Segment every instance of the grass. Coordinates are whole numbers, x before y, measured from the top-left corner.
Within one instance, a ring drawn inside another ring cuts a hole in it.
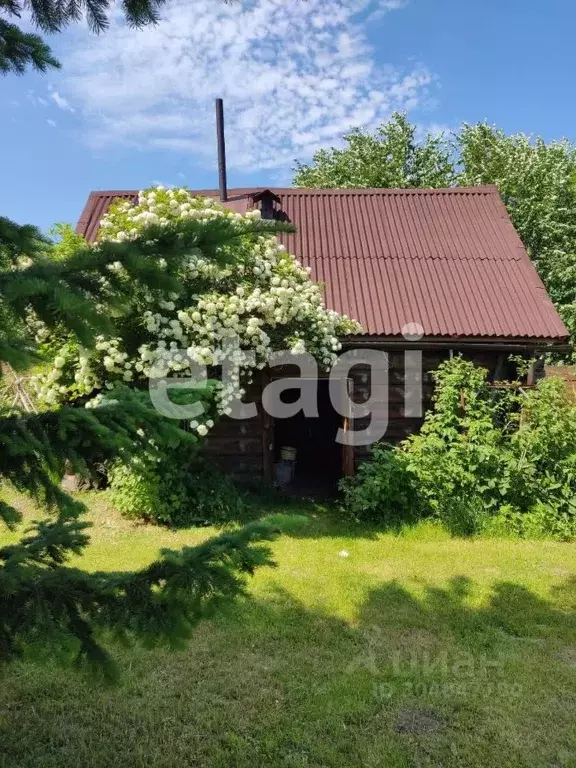
[[[454,539],[428,523],[396,535],[336,522],[320,507],[290,504],[285,513],[269,510],[286,531],[273,546],[278,568],[259,572],[250,584],[250,596],[199,627],[187,650],[179,652],[114,649],[123,666],[122,684],[111,689],[88,681],[80,674],[50,665],[13,664],[0,670],[0,766],[24,768],[172,768],[176,766],[243,768],[422,766],[497,768],[504,766],[576,766],[576,740],[573,726],[576,715],[576,548],[571,544],[490,539]],[[102,494],[88,497],[94,524],[91,545],[79,564],[89,569],[137,568],[151,561],[160,546],[176,547],[201,540],[214,531],[207,529],[175,532],[131,524],[119,517]]]

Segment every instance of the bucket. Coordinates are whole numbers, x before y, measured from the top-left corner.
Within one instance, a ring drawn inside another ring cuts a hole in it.
[[[294,478],[295,462],[281,461],[274,465],[275,482],[282,488],[290,484]]]
[[[280,454],[281,460],[294,462],[296,460],[296,456],[297,452],[296,448],[288,446],[283,446],[280,450]]]

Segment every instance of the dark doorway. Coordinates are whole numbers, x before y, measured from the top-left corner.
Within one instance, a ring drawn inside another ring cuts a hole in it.
[[[299,495],[328,496],[336,494],[338,482],[342,475],[342,445],[336,442],[337,431],[342,425],[342,417],[334,408],[330,400],[328,380],[309,381],[310,386],[317,386],[318,417],[305,416],[302,410],[291,418],[274,420],[274,432],[275,462],[280,461],[282,447],[290,447],[296,449],[296,457],[294,479],[286,488],[288,492]],[[284,403],[295,403],[301,396],[301,390],[297,387],[284,389],[281,398]],[[306,386],[304,379],[298,385]]]

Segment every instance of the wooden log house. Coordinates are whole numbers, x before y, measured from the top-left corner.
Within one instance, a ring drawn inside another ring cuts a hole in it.
[[[418,351],[422,357],[422,389],[424,409],[429,405],[433,389],[431,373],[446,358],[459,353],[489,369],[492,379],[505,379],[509,373],[508,357],[513,353],[535,358],[566,344],[568,334],[512,224],[495,186],[430,190],[364,189],[231,189],[223,205],[241,213],[258,207],[263,217],[289,221],[298,228],[295,234],[281,235],[281,240],[303,265],[311,267],[311,276],[325,285],[326,306],[360,321],[364,334],[342,340],[344,349],[378,349],[388,354],[388,396],[382,410],[389,416],[385,439],[396,442],[420,427],[423,417],[406,414],[405,352]],[[319,417],[307,419],[301,414],[286,420],[274,420],[262,410],[262,392],[268,381],[281,377],[293,379],[299,371],[285,368],[267,370],[245,398],[258,404],[259,416],[242,422],[223,419],[207,440],[207,448],[227,471],[242,478],[271,478],[282,444],[298,449],[297,469],[306,479],[334,485],[340,476],[351,473],[368,454],[370,447],[344,448],[333,441],[337,428],[363,429],[367,424],[336,412],[329,402],[326,378],[318,382]],[[90,240],[95,240],[101,218],[114,198],[136,199],[136,191],[91,192],[76,230]],[[370,370],[360,365],[353,368],[343,385],[356,402],[362,402],[370,393]],[[218,198],[219,190],[200,190],[194,193]],[[377,407],[372,419],[380,418]]]

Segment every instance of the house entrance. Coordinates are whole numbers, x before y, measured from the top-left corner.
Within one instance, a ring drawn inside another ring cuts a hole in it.
[[[318,417],[307,416],[301,411],[287,419],[274,419],[274,463],[280,462],[283,456],[293,453],[282,449],[293,449],[295,453],[293,480],[285,486],[287,491],[304,495],[331,495],[336,493],[338,481],[343,475],[343,446],[336,441],[337,432],[343,425],[343,417],[333,406],[330,397],[328,380],[309,380],[299,379],[298,387],[286,388],[282,393],[281,398],[284,403],[296,403],[301,396],[302,388],[308,385],[317,389]]]

